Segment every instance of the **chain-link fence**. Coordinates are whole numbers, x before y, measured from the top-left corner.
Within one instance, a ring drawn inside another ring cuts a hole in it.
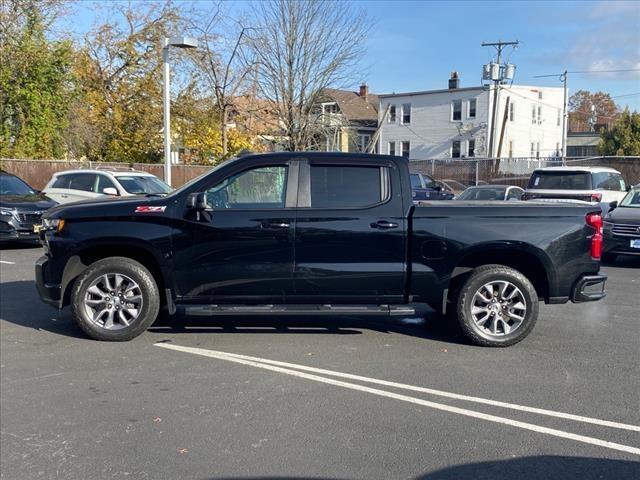
[[[525,187],[531,174],[535,169],[556,166],[596,166],[609,167],[620,171],[628,184],[633,185],[640,183],[640,157],[602,157],[568,158],[564,161],[560,158],[510,158],[506,159],[486,158],[464,159],[441,159],[411,160],[410,167],[412,172],[427,174],[434,178],[459,187],[482,184],[507,184]]]

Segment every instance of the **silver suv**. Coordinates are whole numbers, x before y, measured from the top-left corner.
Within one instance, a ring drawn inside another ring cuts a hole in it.
[[[92,199],[107,195],[112,196],[127,196],[152,194],[157,195],[165,195],[172,191],[171,187],[150,173],[128,169],[79,169],[55,173],[42,192],[50,198],[61,204]]]

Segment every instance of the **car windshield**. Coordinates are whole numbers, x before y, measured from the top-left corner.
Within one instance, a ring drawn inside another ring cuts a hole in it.
[[[587,172],[553,171],[539,171],[534,172],[529,182],[528,189],[571,190],[589,190],[592,188],[591,183],[591,175]]]
[[[475,187],[472,187],[467,189],[463,192],[456,198],[459,200],[504,200],[506,188],[504,187],[479,188]]]
[[[167,194],[172,191],[171,187],[154,176],[116,176],[117,180],[128,193],[133,194]]]
[[[634,188],[628,192],[626,196],[621,201],[619,206],[624,207],[629,207],[640,208],[640,189]]]
[[[9,175],[0,175],[0,195],[32,195],[36,193],[35,191],[24,182],[17,177]]]

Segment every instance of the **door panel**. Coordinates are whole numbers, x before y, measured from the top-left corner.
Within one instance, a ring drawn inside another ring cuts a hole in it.
[[[314,161],[310,164],[302,163],[300,169],[300,195],[295,237],[295,286],[297,301],[316,303],[372,303],[401,301],[403,293],[405,268],[405,220],[402,214],[402,202],[397,172],[371,163],[367,165],[322,164]],[[300,207],[305,198],[309,207]]]
[[[177,245],[175,263],[176,280],[182,300],[202,303],[283,303],[293,292],[293,244],[295,224],[295,208],[286,206],[286,190],[290,177],[287,166],[274,166],[270,165],[247,170],[224,179],[206,190],[208,201],[212,207],[211,212],[186,211],[176,238]],[[191,247],[184,251],[178,246],[190,237]]]

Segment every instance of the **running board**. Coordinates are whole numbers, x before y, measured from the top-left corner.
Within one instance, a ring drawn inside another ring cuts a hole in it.
[[[403,305],[289,305],[183,305],[178,308],[188,316],[238,315],[336,315],[366,315],[389,316],[410,316],[415,315],[415,308]]]

